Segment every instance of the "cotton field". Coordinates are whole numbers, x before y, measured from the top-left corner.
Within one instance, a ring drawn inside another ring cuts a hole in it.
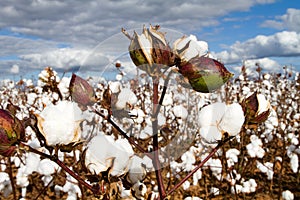
[[[21,143],[9,151],[4,151],[6,146],[1,147],[0,168],[0,189],[1,199],[89,199],[93,198],[106,199],[157,199],[160,190],[155,171],[158,166],[168,199],[278,199],[300,199],[299,182],[299,167],[300,79],[299,73],[292,73],[287,70],[282,74],[271,74],[258,70],[254,73],[243,67],[240,73],[220,89],[210,93],[199,93],[173,81],[165,90],[163,81],[159,81],[158,88],[159,95],[165,92],[157,117],[158,135],[153,135],[153,92],[151,88],[151,79],[141,73],[139,77],[128,81],[118,74],[117,80],[97,80],[92,77],[84,79],[94,90],[89,90],[87,86],[82,89],[79,97],[73,96],[70,82],[75,77],[62,76],[49,67],[40,72],[37,82],[29,79],[20,79],[19,81],[1,80],[1,108],[10,111],[16,118],[24,123],[25,133]],[[246,123],[242,102],[252,95],[259,101],[257,115],[251,121],[261,119],[264,112],[270,110],[263,123]],[[196,171],[178,187],[174,187],[199,165],[217,145],[221,141],[229,137],[233,138],[226,142]],[[153,137],[158,137],[158,151],[152,141]],[[159,165],[153,161],[156,151],[159,155]],[[93,95],[93,101],[83,101]],[[7,140],[1,139],[2,144]],[[75,101],[77,97],[81,102]]]

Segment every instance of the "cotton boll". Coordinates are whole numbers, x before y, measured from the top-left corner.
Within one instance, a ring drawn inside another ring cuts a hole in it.
[[[163,106],[173,105],[173,97],[172,93],[167,93],[169,94],[165,94],[162,105]]]
[[[241,152],[236,149],[229,149],[226,153],[227,163],[228,167],[230,167],[234,165],[234,163],[237,163],[238,161],[238,157],[237,157],[240,153]]]
[[[140,132],[139,137],[139,138],[145,140],[143,139],[147,139],[151,137],[152,137],[153,133],[152,126],[148,125]]]
[[[208,143],[209,144],[215,143],[221,140],[222,139],[222,135],[218,128],[215,126],[206,126],[201,128],[200,129],[200,136],[203,138],[204,142]]]
[[[126,139],[120,139],[115,141],[113,136],[102,135],[98,135],[92,139],[89,143],[87,147],[85,160],[85,164],[90,171],[98,174],[103,171],[106,171],[110,166],[111,168],[110,174],[113,176],[119,176],[127,172],[130,158],[133,154],[133,150],[131,146]],[[101,150],[98,148],[101,147]]]
[[[219,195],[220,191],[218,188],[214,187],[213,186],[210,190],[210,193],[214,195],[215,196]]]
[[[30,153],[27,154],[26,161],[25,160],[26,165],[24,173],[28,175],[32,173],[33,171],[37,171],[40,163],[40,156],[36,154],[30,152]]]
[[[297,173],[298,172],[299,162],[298,155],[294,153],[292,153],[292,155],[290,157],[290,162],[291,168],[294,173]]]
[[[25,172],[26,168],[27,167],[23,166],[19,168],[18,167],[18,171],[16,177],[16,184],[21,187],[27,187],[29,184],[28,176]]]
[[[261,163],[257,161],[257,165],[256,165],[259,170],[267,175],[268,180],[272,180],[273,179],[273,175],[274,173],[272,169],[273,169],[273,163],[267,162],[264,164]]]
[[[120,90],[121,86],[121,83],[118,81],[114,82],[109,82],[108,84],[110,89],[112,93],[119,93],[121,89]]]
[[[64,97],[67,97],[69,94],[69,87],[71,79],[68,77],[63,77],[60,82],[59,81],[58,87],[61,93]]]
[[[226,132],[231,136],[235,136],[238,134],[239,134],[241,128],[245,120],[244,115],[244,113],[241,106],[237,103],[232,103],[234,104],[227,105],[225,112],[219,124],[219,128],[225,132]]]
[[[9,176],[6,172],[0,172],[0,192],[2,192],[4,197],[6,198],[12,191],[11,182]]]
[[[251,179],[248,181],[243,182],[243,186],[242,191],[244,193],[248,193],[255,192],[256,190],[257,185],[254,179]]]
[[[238,194],[242,192],[243,188],[243,186],[238,184],[237,184],[231,187],[231,193],[234,194]]]
[[[68,195],[67,199],[72,200],[77,200],[77,194],[79,198],[80,198],[82,194],[81,195],[81,190],[77,184],[77,180],[72,177],[68,174],[67,175],[67,180],[65,184],[62,189],[63,189],[63,191],[68,193]]]
[[[201,178],[202,178],[202,172],[200,169],[196,171],[193,176],[193,185],[196,186]]]
[[[128,175],[127,177],[129,181],[133,184],[138,183],[136,182],[141,181],[145,178],[146,172],[145,168],[143,166],[143,159],[137,156],[133,156],[131,159],[131,162],[129,166]]]
[[[246,146],[247,151],[251,158],[252,157],[256,157],[261,158],[265,155],[265,151],[262,147],[262,142],[260,138],[259,138],[255,135],[251,135],[250,138],[251,143]]]
[[[35,102],[37,98],[38,97],[36,93],[27,93],[27,102],[29,105],[33,105]]]
[[[164,126],[162,125],[166,124],[166,118],[163,114],[159,113],[157,117],[158,125],[159,126]]]
[[[175,116],[175,117],[183,119],[183,120],[187,118],[188,114],[188,113],[187,109],[183,106],[182,105],[178,105],[173,107],[173,112]]]
[[[196,159],[194,153],[190,151],[188,151],[184,153],[181,157],[182,163],[184,170],[188,172],[189,171],[191,171],[194,167],[194,165],[193,165],[196,161]]]
[[[131,157],[134,153],[132,148],[128,140],[124,139],[119,139],[115,141],[115,145],[114,150],[116,147],[120,148],[110,156],[113,157],[114,157],[114,161],[110,173],[112,176],[119,176],[119,175],[127,172],[128,171],[128,167],[130,163],[130,159]],[[119,150],[119,153],[118,151]]]
[[[72,142],[76,142],[80,139],[81,135],[81,129],[79,125],[83,119],[82,116],[82,112],[76,103],[68,101],[60,101],[55,105],[51,104],[46,107],[41,113],[37,115],[38,121],[38,128],[45,138],[48,145],[50,146],[54,146],[58,144],[61,145],[67,145]]]
[[[134,190],[135,197],[141,200],[145,200],[145,196],[147,192],[147,188],[146,185],[140,182],[135,183],[132,187],[133,192]]]
[[[224,114],[226,109],[226,104],[224,103],[216,103],[206,106],[200,110],[198,118],[199,124],[200,127],[216,125],[215,124],[220,121]]]
[[[186,190],[190,187],[190,182],[189,181],[185,181],[182,185],[183,189]]]
[[[294,200],[294,194],[288,190],[286,190],[282,192],[282,199],[285,200]]]
[[[37,170],[38,173],[48,176],[54,173],[58,169],[58,165],[52,161],[48,159],[45,159],[41,160]]]
[[[201,198],[197,197],[187,197],[183,200],[203,200]]]
[[[127,105],[128,104],[132,106],[136,104],[138,100],[135,94],[128,88],[123,88],[125,89],[122,89],[118,96],[118,99],[115,105],[116,109],[125,109]]]
[[[214,176],[219,180],[223,179],[222,178],[222,164],[220,159],[210,159],[207,163],[207,164],[210,168],[211,172],[212,171]]]
[[[138,108],[136,108],[132,110],[129,112],[130,117],[131,115],[132,117],[132,118],[135,122],[139,124],[143,122],[145,117],[145,115],[144,111]]]

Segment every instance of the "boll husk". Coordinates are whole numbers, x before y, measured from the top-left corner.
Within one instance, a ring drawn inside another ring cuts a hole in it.
[[[257,124],[266,121],[269,116],[271,110],[271,106],[269,102],[265,99],[264,95],[254,92],[246,98],[242,100],[241,105],[243,109],[246,119],[247,123],[250,124]]]
[[[134,31],[133,37],[129,36],[129,35],[123,28],[123,32],[131,41],[129,47],[129,53],[132,60],[135,65],[140,69],[144,71],[148,74],[152,76],[156,76],[160,73],[160,69],[172,66],[175,64],[175,55],[172,51],[165,39],[165,34],[159,31],[159,26],[151,26],[147,29],[144,25],[143,31],[141,35],[138,34]]]
[[[233,75],[233,74],[228,71],[223,64],[218,61],[214,59],[202,56],[200,57],[195,57],[188,61],[189,62],[184,62],[180,64],[179,69],[179,73],[183,75],[189,82],[191,86],[195,91],[204,93],[208,93],[213,91],[219,88],[230,79]]]
[[[16,147],[15,145],[20,141],[22,141],[25,137],[25,130],[23,125],[21,121],[16,117],[6,110],[0,109],[0,155],[7,157],[11,156],[15,153]]]

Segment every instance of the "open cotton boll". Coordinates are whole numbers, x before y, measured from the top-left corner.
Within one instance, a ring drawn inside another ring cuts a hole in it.
[[[136,182],[141,181],[145,178],[146,172],[145,167],[143,167],[143,159],[139,157],[134,155],[131,159],[131,162],[129,166],[128,176],[128,180],[133,184],[138,183]]]
[[[188,61],[193,58],[199,56],[199,57],[202,56],[206,55],[208,52],[208,46],[207,42],[203,41],[198,41],[196,37],[197,36],[191,35],[189,37],[183,36],[185,37],[180,38],[174,42],[174,48],[177,53],[178,53],[180,58],[186,61]]]
[[[67,145],[73,142],[77,142],[81,136],[81,131],[80,124],[83,120],[82,116],[82,112],[76,103],[68,101],[60,101],[55,105],[51,104],[46,107],[40,114],[37,114],[38,122],[38,128],[45,138],[46,141],[49,146],[62,145]]]
[[[132,110],[129,112],[129,114],[131,117],[135,122],[140,124],[141,123],[144,121],[145,115],[144,111],[138,108],[136,108]]]
[[[259,138],[255,135],[251,135],[250,138],[251,143],[246,146],[247,152],[248,153],[250,157],[255,157],[262,158],[264,156],[265,152],[265,151],[262,147],[262,142],[260,138]]]
[[[299,162],[298,155],[294,153],[292,153],[290,157],[290,162],[291,168],[294,173],[297,173],[298,172]]]
[[[68,97],[67,96],[69,93],[69,87],[71,79],[68,77],[63,77],[60,82],[59,81],[58,87],[62,95],[64,95],[64,97]]]
[[[266,174],[268,179],[268,180],[272,180],[273,178],[274,171],[272,170],[273,168],[273,163],[267,162],[263,164],[258,161],[257,162],[256,167],[257,165],[257,167],[261,172]]]
[[[41,174],[48,176],[56,172],[56,170],[60,167],[57,164],[52,161],[48,159],[45,159],[41,160],[39,165],[37,171]]]
[[[200,129],[200,135],[204,140],[207,143],[216,143],[216,142],[221,140],[222,138],[222,134],[217,127],[218,126],[205,126],[201,128]]]
[[[135,183],[132,187],[133,192],[134,190],[135,197],[139,199],[144,200],[146,199],[145,196],[147,192],[147,188],[145,184],[140,182]]]
[[[184,106],[180,105],[175,106],[173,108],[173,112],[176,118],[177,117],[182,119],[186,119],[188,115],[188,111],[187,110]]]
[[[116,82],[109,82],[108,84],[110,89],[112,93],[119,93],[120,92],[121,84],[119,81],[114,81]]]
[[[110,166],[111,168],[110,174],[113,176],[120,176],[128,171],[128,166],[130,163],[130,157],[134,154],[133,150],[131,146],[126,139],[118,139],[116,142],[112,136],[104,135],[98,135],[92,139],[89,143],[87,147],[85,159],[85,164],[88,169],[92,172],[98,174],[101,172],[106,171]]]
[[[225,112],[226,108],[226,104],[224,103],[215,103],[204,107],[200,110],[198,118],[199,124],[200,127],[216,125],[221,119]]]
[[[183,200],[203,200],[201,198],[197,197],[187,197]]]
[[[9,176],[6,172],[0,172],[0,192],[3,193],[3,196],[6,197],[12,192],[11,182]]]
[[[230,167],[234,165],[234,164],[238,162],[238,156],[240,153],[240,151],[236,149],[229,149],[226,153],[227,163],[228,167]]]
[[[234,136],[238,135],[243,124],[245,120],[244,115],[244,113],[241,106],[237,103],[232,103],[234,104],[227,105],[225,112],[219,124],[219,128],[223,131],[228,133],[230,136]]]
[[[285,200],[294,200],[294,195],[291,191],[287,190],[286,190],[282,192],[282,199]]]
[[[115,105],[116,109],[125,109],[127,104],[132,105],[136,104],[138,100],[135,94],[128,88],[123,88],[125,89],[122,89],[118,96],[118,99]]]

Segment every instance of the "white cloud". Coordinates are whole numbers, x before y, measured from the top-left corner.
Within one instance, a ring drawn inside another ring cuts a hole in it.
[[[246,67],[248,75],[253,76],[257,76],[257,71],[256,73],[257,65],[257,64],[261,67],[263,71],[272,72],[278,72],[282,71],[282,66],[276,61],[272,59],[268,58],[262,58],[260,59],[249,59],[244,61],[243,64]],[[241,65],[237,66],[232,67],[236,74],[240,74],[241,70]]]
[[[94,52],[91,50],[82,49],[60,48],[62,49],[57,49],[52,51],[48,51],[41,54],[36,53],[34,54],[29,54],[20,56],[22,59],[31,63],[40,68],[41,67],[52,66],[56,68],[67,69],[74,67],[86,66],[87,68],[85,69],[92,69],[96,68],[101,69],[101,66],[106,66],[109,62],[109,61],[107,57],[98,52]]]
[[[11,67],[10,72],[14,74],[18,74],[19,72],[19,66],[15,64]]]
[[[217,17],[223,16],[233,11],[245,11],[257,4],[262,4],[275,2],[272,0],[242,0],[238,1],[232,0],[224,0],[212,1],[200,0],[196,2],[192,0],[182,1],[178,0],[174,1],[168,0],[162,1],[128,0],[118,1],[104,0],[100,1],[94,0],[87,0],[83,3],[80,1],[62,1],[26,0],[22,1],[14,0],[4,0],[0,2],[0,28],[7,28],[14,32],[25,34],[38,36],[44,39],[54,39],[59,42],[66,42],[87,45],[93,45],[106,37],[119,31],[121,27],[132,28],[140,27],[143,24],[154,23],[159,23],[165,27],[173,28],[182,31],[200,30],[202,27],[218,24]]]
[[[177,0],[173,1],[169,0],[161,1],[157,0],[153,1],[139,0],[104,0],[100,1],[96,0],[86,0],[83,4],[80,0],[74,1],[70,0],[62,1],[55,0],[51,1],[41,0],[2,0],[0,3],[0,29],[11,32],[14,36],[8,36],[0,35],[0,68],[8,67],[12,66],[13,60],[1,60],[1,57],[13,55],[22,59],[17,63],[20,67],[20,71],[31,68],[40,68],[44,66],[51,66],[59,68],[67,68],[82,64],[98,66],[106,63],[112,60],[111,55],[116,56],[124,53],[124,49],[119,49],[115,52],[113,52],[117,44],[127,48],[127,46],[115,37],[115,45],[111,45],[111,37],[109,43],[101,43],[103,50],[99,50],[99,57],[96,56],[95,52],[91,54],[90,49],[94,47],[108,37],[120,33],[120,28],[134,29],[139,28],[144,24],[159,24],[163,27],[177,30],[186,34],[200,30],[206,27],[218,25],[220,23],[218,18],[235,11],[246,11],[258,4],[264,4],[276,2],[273,0],[223,0],[213,1],[201,0],[197,1],[191,0],[183,1]],[[246,56],[253,51],[251,46],[250,52],[235,52],[235,49],[242,48],[244,43],[239,44],[234,44],[232,52],[222,52],[220,55],[224,54],[225,60],[236,61],[241,54],[245,53]],[[112,50],[111,54],[107,58],[103,58],[104,52]],[[62,43],[67,45],[70,48],[60,49],[59,47]],[[90,58],[85,61],[83,60],[86,55]],[[94,59],[88,56],[88,55],[95,55]],[[293,14],[294,10],[289,12]],[[178,39],[170,37],[173,40]]]
[[[244,63],[246,67],[252,69],[254,72],[257,67],[256,64],[259,64],[260,67],[265,70],[275,72],[275,71],[279,71],[282,67],[275,61],[269,58],[261,58],[263,59],[258,59],[246,60]]]
[[[263,22],[261,26],[265,27],[269,27],[279,29],[286,29],[292,31],[300,32],[300,9],[288,8],[286,14],[285,14],[281,16],[277,16],[274,20],[267,20]]]
[[[248,40],[244,42],[237,42],[231,46],[228,50],[223,51],[219,53],[213,53],[214,56],[221,59],[224,63],[233,63],[240,62],[241,60],[261,58],[268,57],[283,57],[296,56],[300,56],[300,33],[284,31],[283,32],[279,32],[273,35],[267,36],[263,35],[259,35],[254,38]]]

